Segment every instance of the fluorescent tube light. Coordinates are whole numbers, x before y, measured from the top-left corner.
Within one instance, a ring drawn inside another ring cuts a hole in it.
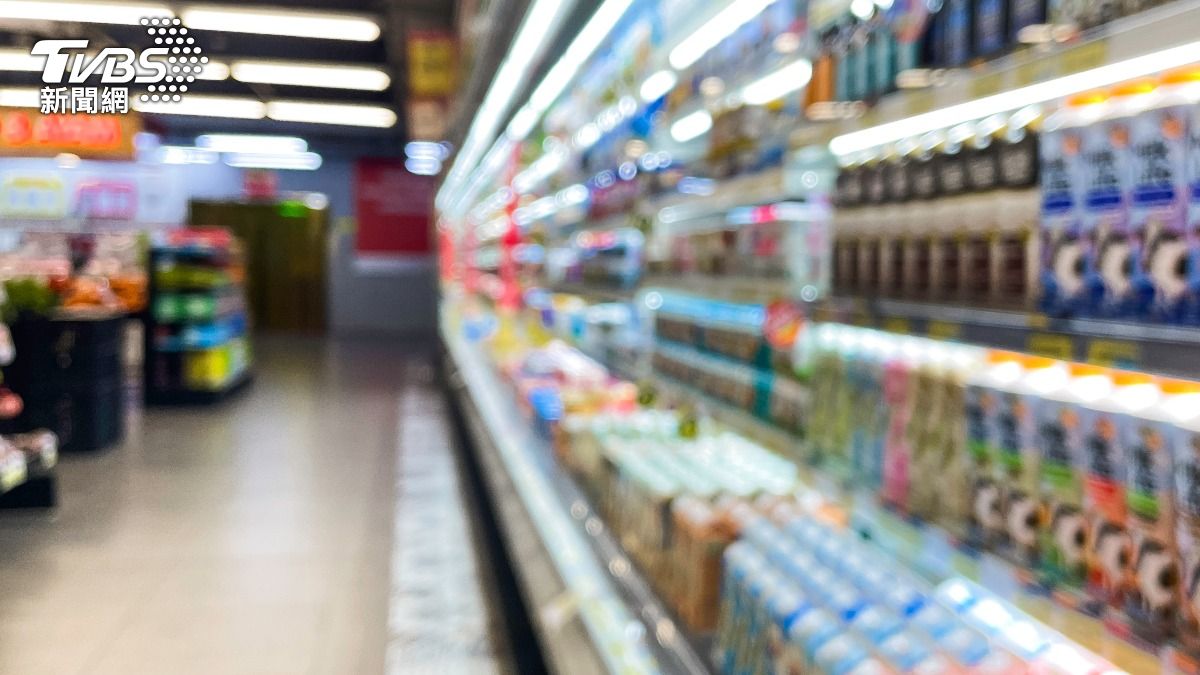
[[[204,64],[200,73],[196,76],[198,80],[207,80],[218,81],[228,79],[230,75],[230,67],[226,64],[222,62],[210,60],[208,63]]]
[[[1084,71],[954,105],[838,136],[829,143],[830,151],[843,156],[988,116],[1067,97],[1094,89],[1107,87],[1125,81],[1200,62],[1200,42],[1193,42]]]
[[[668,93],[676,86],[678,79],[674,71],[668,69],[664,69],[657,72],[648,77],[642,84],[639,91],[641,97],[643,101],[648,102],[655,101]]]
[[[449,154],[449,149],[445,144],[436,142],[426,141],[413,141],[405,144],[405,153],[408,158],[430,158],[437,159],[439,162],[445,160]]]
[[[27,72],[43,72],[45,65],[45,59],[41,56],[33,56],[27,49],[13,48],[0,48],[0,71]]]
[[[157,160],[164,164],[180,165],[193,164],[213,164],[218,160],[219,156],[217,152],[203,148],[183,146],[160,146],[157,151]]]
[[[267,115],[273,120],[385,128],[393,126],[397,120],[395,112],[386,107],[370,105],[322,103],[298,101],[272,101],[267,104]]]
[[[606,38],[632,3],[632,0],[606,0],[588,21],[560,58],[545,76],[531,95],[528,105],[538,113],[539,118],[558,98],[574,78],[584,64]]]
[[[155,3],[117,2],[65,2],[54,0],[0,0],[0,18],[7,19],[42,21],[53,21],[132,25],[138,25],[145,17],[173,17],[174,14],[167,5]]]
[[[389,75],[380,68],[368,66],[346,66],[330,64],[312,64],[274,61],[240,60],[232,63],[231,70],[233,78],[241,82],[379,91],[387,89],[391,81]]]
[[[411,157],[405,160],[405,166],[408,171],[416,175],[432,176],[440,172],[442,165],[440,160],[431,157],[417,158]]]
[[[800,59],[771,73],[756,81],[745,86],[742,91],[742,98],[745,103],[752,105],[763,105],[782,98],[787,95],[797,91],[806,86],[812,77],[812,63],[806,59]]]
[[[672,138],[678,142],[683,143],[701,136],[711,129],[713,120],[709,112],[705,110],[700,110],[684,117],[672,124],[670,131]]]
[[[40,97],[38,89],[6,88],[0,88],[0,106],[13,107],[31,107],[36,108],[40,107]]]
[[[258,100],[240,97],[205,96],[188,94],[177,102],[144,102],[135,98],[131,103],[132,107],[140,112],[148,113],[202,116],[250,119],[262,119],[266,113],[266,105]]]
[[[237,134],[206,134],[195,137],[195,146],[216,152],[247,153],[283,153],[304,152],[308,150],[307,142],[302,138],[291,136],[284,136]]]
[[[293,170],[315,170],[321,166],[323,160],[319,154],[311,152],[303,152],[301,153],[232,153],[225,156],[225,163],[229,166],[237,168],[251,168]]]
[[[756,17],[776,0],[732,0],[728,5],[675,47],[669,54],[669,63],[677,70],[684,70],[695,63],[709,51],[735,32],[742,26]]]
[[[437,197],[438,206],[445,208],[451,196],[459,197],[462,184],[484,156],[495,137],[503,116],[510,107],[522,79],[531,70],[533,62],[543,53],[557,27],[564,17],[569,6],[564,0],[535,0],[526,13],[506,55],[501,62],[470,127],[460,150]]]
[[[181,11],[182,22],[192,29],[339,40],[371,42],[379,38],[381,29],[375,19],[360,15],[331,12],[309,11],[297,11],[286,9],[244,8],[209,5],[195,5]]]

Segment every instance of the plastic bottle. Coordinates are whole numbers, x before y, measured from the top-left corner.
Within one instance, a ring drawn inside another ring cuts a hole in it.
[[[897,354],[884,365],[883,396],[887,412],[882,479],[882,496],[885,501],[902,511],[908,508],[910,469],[912,449],[909,427],[913,417],[914,399],[913,378],[923,356],[922,344],[917,338],[901,338]]]
[[[1012,392],[1025,371],[1019,354],[1003,351],[988,351],[980,368],[967,378],[964,398],[966,474],[970,506],[963,528],[971,545],[980,548],[992,548],[997,545],[1004,532],[1003,512],[998,470],[1001,442],[1019,444],[1019,440],[1004,440],[1018,434],[1015,422],[1000,428],[997,417],[1001,397]],[[1005,437],[997,434],[1001,431],[1006,431]]]
[[[1040,561],[1042,570],[1049,582],[1079,588],[1085,580],[1089,535],[1083,507],[1084,482],[1086,471],[1086,437],[1082,423],[1085,412],[1110,394],[1114,387],[1111,372],[1104,368],[1081,364],[1070,364],[1070,382],[1039,397],[1035,414],[1037,439],[1041,451],[1040,488],[1048,525],[1041,532]]]
[[[975,0],[974,15],[974,56],[982,58],[991,58],[1006,50],[1009,46],[1009,0]]]
[[[1038,285],[1038,259],[1040,239],[1036,234],[1040,202],[1037,189],[1039,136],[1036,130],[1043,120],[1040,108],[1030,107],[1009,115],[995,135],[998,175],[998,186],[988,200],[990,211],[996,215],[996,236],[989,242],[993,251],[993,304],[1004,307],[1031,308],[1036,304],[1035,290]]]
[[[1085,130],[1104,113],[1106,97],[1098,92],[1072,97],[1067,105],[1047,118],[1039,145],[1041,197],[1042,262],[1041,266],[1042,310],[1054,316],[1097,313],[1103,294],[1103,284],[1097,281],[1094,266],[1094,253],[1089,234],[1083,229],[1083,199],[1084,195],[1082,146]]]

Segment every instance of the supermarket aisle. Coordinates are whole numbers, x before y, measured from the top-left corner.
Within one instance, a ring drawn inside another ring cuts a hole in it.
[[[425,353],[388,342],[326,342],[302,339],[260,340],[258,382],[241,397],[215,409],[149,410],[121,448],[92,458],[69,458],[60,467],[62,505],[55,515],[0,514],[0,673],[41,674],[184,673],[481,673],[503,671],[502,640],[492,637],[485,603],[481,598],[441,400]]]

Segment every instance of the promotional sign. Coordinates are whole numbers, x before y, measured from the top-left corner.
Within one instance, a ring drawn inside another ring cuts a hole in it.
[[[431,218],[435,181],[433,177],[415,175],[405,169],[403,160],[388,158],[363,158],[356,163],[354,190],[358,225],[356,249],[360,254],[399,254],[424,255],[431,253]]]
[[[134,156],[133,137],[141,129],[140,118],[135,112],[123,115],[87,114],[42,114],[35,108],[0,108],[0,156],[53,156],[63,153],[71,153],[83,158],[132,160]]]
[[[408,85],[409,93],[415,97],[447,97],[455,91],[457,80],[457,61],[454,35],[447,31],[415,30],[408,33],[407,45],[408,73],[409,78]]]
[[[446,137],[448,116],[447,107],[444,101],[435,99],[408,101],[407,111],[408,131],[411,138],[415,140],[423,140],[436,141]]]
[[[44,219],[53,220],[65,217],[68,211],[68,194],[63,181],[53,172],[7,172],[0,180],[0,218],[11,219]]]

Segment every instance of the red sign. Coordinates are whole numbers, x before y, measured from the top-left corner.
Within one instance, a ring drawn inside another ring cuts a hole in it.
[[[0,108],[0,155],[15,156],[52,156],[62,153],[71,153],[88,158],[115,159],[133,159],[133,136],[140,128],[139,118],[133,113],[126,115],[58,114],[43,115],[36,109]]]
[[[358,226],[356,249],[361,254],[431,254],[431,218],[435,181],[434,177],[414,175],[405,169],[403,160],[387,158],[363,158],[356,163],[354,188]]]
[[[248,169],[243,171],[243,194],[245,198],[252,200],[275,200],[278,195],[278,174],[274,171],[263,169]]]

